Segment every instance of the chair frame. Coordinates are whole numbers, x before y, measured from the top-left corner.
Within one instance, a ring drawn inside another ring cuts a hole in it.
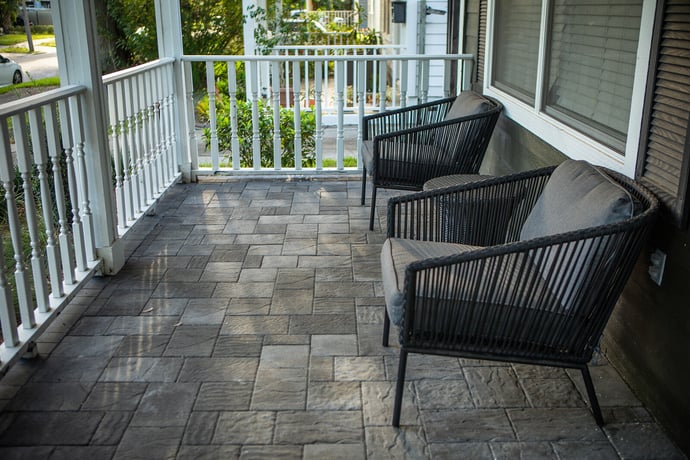
[[[407,357],[409,352],[579,369],[582,374],[594,418],[600,427],[604,422],[587,365],[599,343],[601,335],[648,236],[658,211],[658,200],[646,188],[617,173],[600,168],[608,177],[625,188],[644,208],[626,221],[576,231],[520,241],[520,230],[555,166],[509,176],[498,177],[474,183],[391,198],[388,203],[387,237],[469,244],[482,247],[459,254],[417,261],[409,265],[405,274],[403,315],[400,327],[400,355],[392,426],[399,427]],[[530,293],[535,281],[525,274],[508,273],[525,294],[523,300],[512,298],[519,304],[510,306],[481,303],[479,295],[453,299],[452,287],[444,292],[444,298],[432,298],[415,292],[429,292],[428,280],[438,279],[450,270],[477,279],[491,273],[506,277],[508,260],[533,260],[540,255],[551,254],[556,257],[553,267],[558,267],[566,283],[573,281],[572,251],[595,246],[605,257],[579,268],[586,281],[571,298],[575,301],[570,307],[558,310],[559,302]],[[493,212],[487,212],[487,206],[465,206],[462,215],[473,224],[460,226],[456,231],[447,231],[454,203],[490,203],[491,199],[509,199],[520,196],[520,203],[513,206],[495,206]],[[384,320],[383,345],[387,347],[391,320],[386,309]],[[446,317],[435,317],[445,311]]]
[[[367,173],[372,175],[372,189],[370,223],[370,230],[373,230],[375,215],[377,188],[383,188],[414,191],[422,190],[424,182],[436,177],[453,174],[476,174],[479,170],[490,139],[503,107],[497,100],[482,95],[493,107],[479,114],[447,120],[445,118],[457,96],[436,101],[384,112],[363,117],[363,141],[373,141],[373,170],[369,171],[363,165],[361,205],[365,205]],[[426,146],[433,152],[425,158],[420,153],[419,146]]]

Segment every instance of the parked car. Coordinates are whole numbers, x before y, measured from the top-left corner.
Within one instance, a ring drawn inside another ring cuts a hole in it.
[[[0,85],[17,84],[23,82],[23,73],[22,69],[20,65],[14,61],[1,55],[0,56]]]

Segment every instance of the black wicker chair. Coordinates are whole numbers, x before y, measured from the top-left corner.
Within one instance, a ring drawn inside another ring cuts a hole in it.
[[[495,125],[503,106],[496,100],[467,91],[458,96],[363,117],[363,143],[362,147],[363,167],[361,205],[365,203],[367,173],[372,176],[372,186],[370,230],[373,230],[377,188],[386,188],[419,191],[425,182],[436,177],[453,174],[474,174],[478,172]]]
[[[658,209],[657,199],[643,187],[619,174],[581,162],[569,160],[558,166],[454,187],[391,198],[388,204],[388,236],[381,253],[383,283],[386,302],[383,343],[387,347],[391,321],[400,328],[400,356],[392,425],[398,427],[408,353],[423,353],[581,369],[595,420],[600,426],[604,423],[587,365],[591,359],[607,321],[640,253]]]

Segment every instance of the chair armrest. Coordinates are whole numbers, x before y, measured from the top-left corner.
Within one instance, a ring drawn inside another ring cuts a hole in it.
[[[430,124],[442,121],[450,108],[456,97],[455,96],[427,103],[386,111],[363,117],[363,140],[370,140],[378,135],[396,131],[403,130],[425,124]]]
[[[495,245],[517,240],[522,226],[548,179],[554,166],[542,169],[508,176],[496,177],[468,184],[422,192],[391,198],[388,202],[387,225],[387,237],[467,244],[477,246]]]

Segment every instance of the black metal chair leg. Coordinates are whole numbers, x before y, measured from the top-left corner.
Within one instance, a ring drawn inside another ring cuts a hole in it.
[[[375,183],[372,188],[371,207],[370,222],[370,226],[369,228],[372,232],[374,228],[375,211],[377,189]]]
[[[385,307],[384,308],[384,318],[383,337],[382,344],[385,348],[389,346],[389,344],[390,318]]]
[[[581,368],[583,378],[588,395],[593,414],[595,419],[598,426],[602,427],[604,424],[604,422],[601,410],[598,401],[590,374],[587,365]]]
[[[404,349],[401,349],[400,353],[396,388],[392,426],[398,428],[400,425],[400,420],[402,400],[405,380],[407,353]]]
[[[361,205],[365,205],[366,185],[366,169],[364,166],[363,168],[362,184],[361,199]]]

